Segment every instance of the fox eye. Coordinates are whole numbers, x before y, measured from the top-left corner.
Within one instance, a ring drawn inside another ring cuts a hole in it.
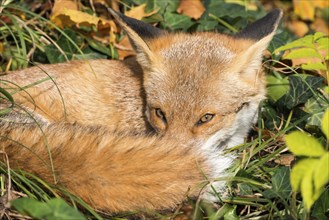
[[[166,118],[164,113],[163,112],[160,108],[156,108],[155,111],[155,115],[159,118],[164,122],[166,122]]]
[[[199,122],[198,120],[197,125],[200,125],[208,122],[212,120],[215,115],[215,114],[208,113],[204,115],[199,119]]]
[[[243,103],[235,110],[235,113],[237,113],[244,107],[249,105],[249,103],[247,102]]]

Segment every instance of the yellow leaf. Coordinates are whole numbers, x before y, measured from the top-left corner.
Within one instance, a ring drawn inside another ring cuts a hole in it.
[[[314,20],[315,11],[315,7],[311,0],[293,0],[294,9],[294,13],[299,16],[304,20]]]
[[[125,12],[125,15],[136,19],[139,20],[140,20],[145,17],[148,17],[156,13],[157,13],[158,10],[155,10],[148,13],[145,13],[146,3],[145,3],[143,4],[142,4],[136,7],[134,7],[130,10]]]
[[[293,0],[294,12],[297,15],[301,17],[301,19],[306,20],[312,20],[313,22],[315,15],[315,9],[318,8],[325,8],[329,6],[329,1],[327,0]]]
[[[252,11],[256,11],[258,8],[257,3],[253,1],[239,0],[225,0],[226,3],[237,4],[238,4],[245,7],[247,9]]]
[[[180,0],[179,3],[177,10],[178,13],[188,16],[194,19],[199,19],[205,11],[206,10],[200,0]]]
[[[65,27],[69,27],[74,25],[90,27],[95,26],[97,27],[98,23],[101,19],[80,11],[64,8],[60,12],[60,13],[56,15],[51,17],[52,22],[53,22],[58,26],[62,28]]]
[[[52,16],[55,16],[61,13],[62,10],[65,9],[78,10],[78,6],[76,2],[77,1],[71,0],[55,0],[54,7],[53,5],[52,12]]]
[[[119,59],[122,60],[127,57],[133,55],[135,55],[135,52],[132,47],[126,34],[123,39],[117,44],[115,45],[118,50]]]
[[[313,0],[312,2],[315,7],[321,8],[325,8],[329,6],[329,1],[327,0]]]

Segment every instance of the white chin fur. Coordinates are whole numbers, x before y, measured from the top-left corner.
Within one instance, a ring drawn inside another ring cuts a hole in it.
[[[207,187],[206,191],[202,195],[202,199],[214,202],[219,200],[214,190],[220,194],[224,191],[225,187],[225,180],[221,181],[216,181],[215,179],[226,177],[230,176],[229,175],[226,170],[230,167],[236,156],[234,153],[228,154],[224,153],[225,149],[231,148],[237,145],[244,143],[244,138],[248,133],[252,124],[257,120],[258,104],[254,104],[250,103],[249,105],[245,107],[238,113],[234,122],[231,127],[222,129],[217,132],[210,137],[205,144],[202,145],[201,150],[205,156],[208,160],[209,165],[212,170],[212,174],[208,177],[212,184]]]

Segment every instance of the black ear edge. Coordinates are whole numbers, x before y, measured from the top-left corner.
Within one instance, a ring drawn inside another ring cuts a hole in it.
[[[125,24],[138,34],[141,38],[145,40],[155,38],[167,33],[166,31],[157,28],[149,24],[143,22],[139,20],[126,16],[121,13],[117,12],[114,10],[110,8],[108,8],[109,13],[113,16],[119,25],[123,26],[120,24],[121,22]]]
[[[281,9],[274,9],[267,14],[267,15],[260,19],[250,24],[245,28],[236,34],[235,37],[239,38],[250,39],[257,41],[260,40],[275,31],[283,15],[283,13]]]

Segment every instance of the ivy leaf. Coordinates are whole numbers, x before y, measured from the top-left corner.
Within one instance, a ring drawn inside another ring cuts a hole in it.
[[[323,114],[325,110],[329,108],[329,100],[321,94],[319,93],[321,92],[317,92],[316,96],[311,97],[305,104],[303,110],[311,115],[307,120],[307,125],[310,126],[315,126],[319,127],[321,126]],[[328,93],[329,89],[329,87],[327,86],[321,89],[323,90],[323,91]]]
[[[290,85],[288,93],[281,97],[279,101],[280,106],[284,106],[289,109],[291,109],[300,104],[302,104],[306,102],[310,97],[312,97],[314,91],[315,91],[320,87],[322,86],[323,82],[323,78],[314,76],[298,75],[292,75],[288,77],[289,81],[289,85]]]
[[[11,201],[11,205],[21,214],[31,216],[31,217],[41,219],[48,215],[52,212],[51,208],[45,203],[41,202],[31,198],[21,198]]]
[[[325,111],[325,109],[329,108],[329,100],[328,100],[319,92],[317,92],[316,96],[312,97],[306,101],[303,111],[307,112],[308,113],[312,115],[307,119],[307,126],[312,126],[321,127],[321,123],[324,111]],[[325,92],[327,92],[329,91],[329,87],[324,87],[322,90]]]
[[[32,198],[20,198],[10,202],[11,204],[16,210],[22,214],[30,216],[37,219],[44,219],[48,220],[57,219],[66,219],[85,220],[86,218],[78,211],[74,208],[68,205],[63,199],[57,198],[52,199],[46,202],[41,202],[36,200]]]
[[[314,206],[312,212],[312,217],[314,217],[318,220],[328,220],[328,217],[324,214],[329,211],[329,189],[327,189],[319,198],[314,204]]]
[[[291,152],[298,156],[302,156],[319,157],[326,153],[326,152],[322,146],[318,141],[317,139],[313,137],[299,131],[294,131],[287,135],[286,134],[285,140],[288,147]]]
[[[51,208],[52,212],[52,214],[46,219],[73,219],[80,220],[78,219],[84,220],[85,218],[82,214],[72,207],[67,204],[64,200],[59,198],[54,198],[56,199],[52,199],[47,202],[48,206]]]
[[[329,108],[327,108],[326,112],[324,114],[322,121],[322,130],[324,134],[325,134],[328,141],[329,141]]]
[[[272,177],[272,189],[269,189],[263,192],[263,193],[265,197],[270,199],[278,197],[278,196],[283,199],[288,199],[290,198],[291,188],[289,176],[290,172],[288,167],[282,167],[278,168]]]
[[[287,77],[279,78],[276,77],[272,75],[271,75],[266,78],[267,80],[267,94],[271,101],[275,102],[277,101],[289,91],[289,82]]]
[[[164,24],[166,28],[169,28],[173,30],[181,30],[185,31],[194,24],[191,19],[191,18],[187,16],[174,13],[170,12],[166,12],[164,15],[165,24],[164,22]]]
[[[64,62],[73,58],[75,54],[80,54],[78,51],[77,47],[71,42],[78,42],[78,40],[77,36],[75,32],[69,29],[65,29],[64,32],[67,36],[66,37],[63,33],[60,37],[56,43],[61,49],[60,51],[55,45],[51,44],[45,46],[45,52],[48,59],[50,63],[55,63]],[[70,39],[72,40],[70,42],[69,38]],[[63,53],[64,51],[65,55]]]
[[[237,216],[236,211],[237,206],[236,205],[234,206],[228,211],[226,213],[224,216],[224,220],[237,220],[241,219]]]

